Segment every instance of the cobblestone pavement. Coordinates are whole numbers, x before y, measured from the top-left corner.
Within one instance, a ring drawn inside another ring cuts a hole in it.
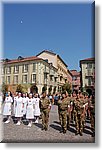
[[[21,142],[31,142],[33,143],[38,142],[42,143],[43,142],[50,143],[48,142],[67,143],[73,143],[71,142],[77,143],[83,142],[81,143],[94,143],[95,141],[96,140],[92,137],[91,136],[90,124],[88,123],[86,123],[86,127],[84,131],[83,136],[77,135],[76,137],[75,134],[75,127],[72,123],[69,131],[68,129],[66,134],[60,133],[60,126],[58,116],[57,106],[55,106],[53,105],[51,109],[49,123],[49,127],[48,131],[43,131],[41,130],[42,124],[41,126],[41,121],[40,119],[38,124],[33,124],[33,126],[32,127],[28,127],[28,126],[22,123],[20,126],[16,126],[11,118],[11,122],[8,124],[4,124],[3,122],[4,133],[4,137],[2,142]]]

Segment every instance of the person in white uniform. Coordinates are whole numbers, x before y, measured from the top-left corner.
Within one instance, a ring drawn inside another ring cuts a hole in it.
[[[3,97],[1,91],[0,93],[0,114],[2,114],[2,107]]]
[[[26,119],[30,121],[29,122],[28,126],[31,127],[32,125],[32,121],[34,118],[34,101],[32,93],[29,94],[29,99],[27,101],[27,108],[26,115]]]
[[[12,92],[8,92],[6,95],[4,102],[3,115],[6,116],[7,116],[7,121],[6,119],[5,123],[9,123],[10,121],[11,112],[11,108],[13,100],[11,96],[10,97],[11,93]]]
[[[13,97],[13,102],[14,100],[13,107],[13,113],[15,116],[16,108],[16,100],[18,97],[18,92],[16,92]]]
[[[23,98],[22,96],[23,102],[23,118],[25,118],[26,114],[27,102],[27,100],[30,98],[26,97],[26,95],[27,94],[23,93]]]
[[[15,103],[16,102],[15,116],[16,117],[18,122],[17,123],[16,125],[20,125],[21,123],[21,119],[23,116],[23,100],[21,96],[21,95],[20,91],[18,94],[18,98],[17,96]]]
[[[40,114],[40,110],[39,105],[40,97],[39,99],[38,94],[35,94],[34,97],[34,113],[35,123],[38,123],[38,121]]]

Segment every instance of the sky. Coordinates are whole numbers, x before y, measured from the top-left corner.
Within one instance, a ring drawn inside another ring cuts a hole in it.
[[[75,69],[79,71],[80,69],[79,65],[79,61],[86,58],[93,57],[94,45],[94,29],[93,31],[94,23],[94,17],[93,5],[90,3],[81,3],[83,4],[78,3],[74,4],[64,3],[59,4],[57,3],[51,4],[47,3],[39,4],[34,3],[32,4],[17,3],[17,4],[10,3],[6,4],[6,2],[3,6],[3,26],[4,24],[3,33],[3,54],[4,52],[3,58],[15,59],[19,56],[27,57],[30,56],[34,56],[36,55],[43,50],[50,50],[59,55],[64,61],[68,66],[68,69]]]

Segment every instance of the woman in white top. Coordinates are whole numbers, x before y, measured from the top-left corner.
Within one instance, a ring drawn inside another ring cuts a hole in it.
[[[21,123],[21,119],[23,116],[23,100],[21,96],[21,95],[20,91],[18,94],[18,98],[17,96],[15,103],[16,102],[15,116],[15,118],[16,116],[18,121],[16,125],[20,125]]]
[[[39,99],[38,94],[35,94],[34,97],[34,113],[35,123],[38,123],[38,119],[40,115],[40,110],[39,105],[40,97]]]
[[[23,117],[25,118],[27,105],[28,96],[27,98],[25,93],[23,93],[23,98],[22,96],[23,102]]]
[[[27,120],[28,118],[29,122],[28,126],[31,127],[32,125],[32,119],[34,119],[34,101],[32,93],[29,94],[29,99],[27,101],[27,105],[26,118]]]
[[[11,112],[11,108],[13,100],[11,96],[10,97],[11,93],[12,92],[8,92],[6,95],[6,97],[4,101],[4,105],[3,114],[5,116],[7,116],[7,121],[4,123],[9,123],[10,121]]]
[[[15,116],[16,108],[16,100],[18,97],[18,92],[16,92],[13,97],[14,102],[13,105],[13,113]]]

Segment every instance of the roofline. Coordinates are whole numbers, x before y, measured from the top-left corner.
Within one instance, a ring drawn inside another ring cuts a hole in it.
[[[56,56],[63,62],[66,67],[68,67],[68,66],[59,55]]]
[[[43,53],[45,52],[49,53],[53,55],[57,55],[55,53],[48,50],[44,50],[42,51],[35,56],[38,56]]]
[[[95,57],[91,57],[93,58],[88,58],[81,60],[80,60],[79,64],[80,62],[80,69],[81,67],[81,63],[84,62],[95,62]]]

